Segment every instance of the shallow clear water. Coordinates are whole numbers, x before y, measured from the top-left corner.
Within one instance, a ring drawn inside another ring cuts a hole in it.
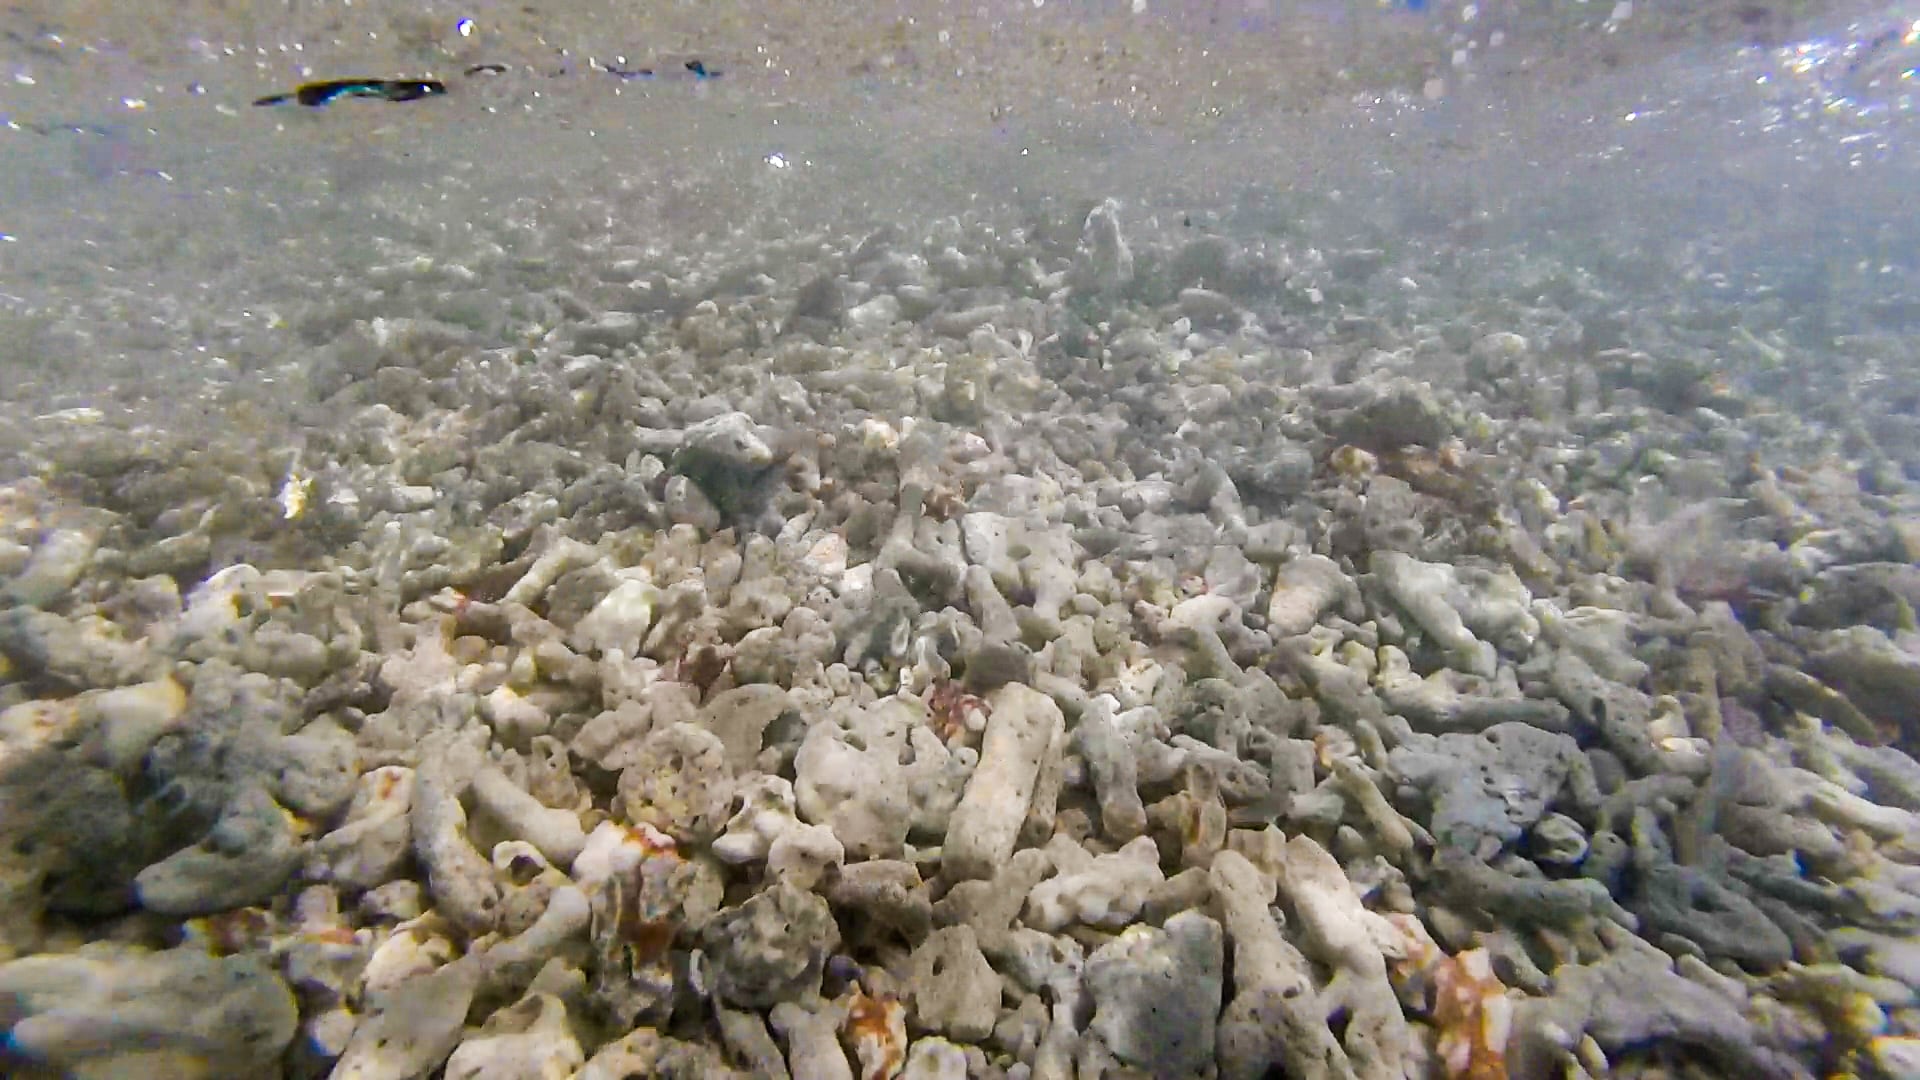
[[[849,1075],[1132,1075],[1910,1075],[1920,1051],[1920,625],[1920,74],[1920,9],[1911,4],[1280,0],[714,5],[128,5],[46,0],[0,13],[0,831],[15,859],[0,882],[0,1064],[11,1076],[522,1075]],[[441,94],[267,106],[257,100],[330,80],[436,80]]]

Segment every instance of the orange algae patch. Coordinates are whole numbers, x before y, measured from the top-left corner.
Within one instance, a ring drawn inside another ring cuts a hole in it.
[[[942,741],[951,747],[966,741],[971,732],[982,729],[990,713],[990,707],[982,698],[969,692],[958,682],[942,679],[936,681],[925,694],[924,702],[931,716],[933,728]]]
[[[841,1027],[842,1038],[860,1061],[862,1080],[887,1080],[899,1073],[904,1066],[907,1048],[904,1004],[891,994],[868,995],[858,986],[851,991],[846,1018]]]
[[[1435,993],[1433,1019],[1439,1030],[1438,1049],[1443,1075],[1454,1080],[1506,1080],[1508,1073],[1504,1056],[1513,1021],[1513,1004],[1494,972],[1490,955],[1485,949],[1471,949],[1442,960],[1433,971]]]
[[[1466,950],[1448,957],[1416,915],[1395,912],[1383,916],[1402,939],[1398,957],[1390,955],[1389,978],[1398,996],[1411,1013],[1423,1013],[1437,1032],[1436,1048],[1440,1075],[1452,1080],[1505,1080],[1509,1076],[1504,1055],[1513,1024],[1513,1001],[1493,970],[1491,955],[1486,949]]]

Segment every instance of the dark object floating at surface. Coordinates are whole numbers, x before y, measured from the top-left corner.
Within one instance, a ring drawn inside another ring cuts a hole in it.
[[[445,83],[433,80],[387,79],[340,79],[300,85],[293,92],[272,95],[255,100],[254,106],[275,106],[292,103],[314,108],[323,107],[342,97],[379,98],[388,101],[403,102],[447,94]]]
[[[256,106],[275,106],[295,104],[312,108],[324,107],[343,97],[377,98],[388,101],[403,102],[448,94],[446,83],[433,80],[352,78],[302,84],[292,91],[259,98],[252,103]],[[708,67],[701,59],[692,59],[660,70],[652,66],[632,69],[603,65],[601,69],[623,80],[646,79],[671,76],[682,71],[698,80],[716,79],[724,73]],[[465,76],[506,74],[509,69],[505,64],[480,62],[464,69]]]
[[[604,66],[603,70],[623,80],[656,78],[662,73],[651,67],[632,69],[617,68],[612,66]],[[692,59],[684,62],[682,69],[697,79],[703,80],[720,77],[724,72],[709,69],[702,60]]]

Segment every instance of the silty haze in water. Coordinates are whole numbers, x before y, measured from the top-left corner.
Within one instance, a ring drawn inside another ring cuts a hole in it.
[[[0,14],[0,1073],[30,1078],[1183,1078],[1916,1077],[1920,1064],[1920,217],[1913,214],[1920,12],[1905,4],[1282,0],[698,5],[114,5],[58,0]]]

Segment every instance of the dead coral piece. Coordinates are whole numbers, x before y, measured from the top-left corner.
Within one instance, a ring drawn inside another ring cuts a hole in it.
[[[1438,1030],[1437,1052],[1444,1074],[1452,1080],[1504,1080],[1507,1076],[1506,1049],[1513,1027],[1513,1006],[1505,988],[1494,974],[1491,956],[1485,949],[1471,949],[1442,959],[1432,970],[1434,1002],[1431,1016]]]
[[[373,244],[308,244],[329,287],[240,273],[257,325],[181,312],[167,288],[59,288],[89,274],[28,275],[3,326],[0,448],[0,619],[0,958],[0,1007],[0,1072],[82,1076],[872,1080],[1265,1079],[1920,1076],[1920,767],[1912,759],[1920,685],[1920,429],[1912,273],[1881,266],[1814,297],[1733,232],[1648,245],[1645,230],[1570,232],[1554,252],[1473,219],[1366,248],[1339,234],[1380,207],[1366,183],[1333,202],[1253,192],[1181,218],[1040,198],[855,237],[769,209],[640,235],[621,223],[684,219],[688,185],[612,180],[560,187],[449,229],[384,190]],[[109,363],[100,382],[39,361],[134,351],[186,364]],[[821,191],[805,167],[747,187],[777,202]],[[716,71],[659,61],[613,74],[710,80]],[[1834,250],[1874,251],[1833,219]]]

